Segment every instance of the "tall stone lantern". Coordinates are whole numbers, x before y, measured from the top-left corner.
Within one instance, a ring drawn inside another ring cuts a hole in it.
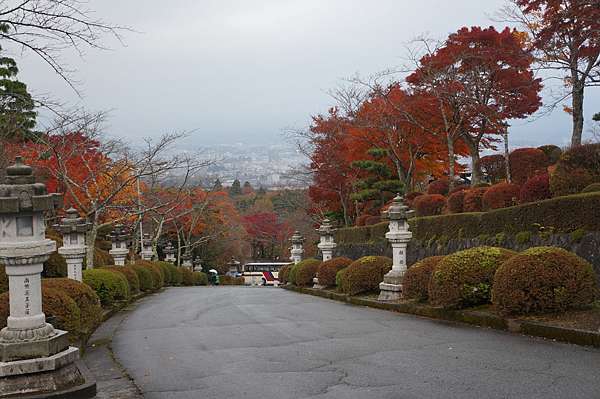
[[[165,255],[165,261],[170,262],[175,262],[176,258],[175,257],[176,250],[175,249],[169,241],[167,244],[164,249],[163,247],[163,252]]]
[[[189,269],[192,270],[193,268],[192,258],[193,258],[191,253],[189,253],[186,251],[181,257],[182,262],[181,265],[181,266]]]
[[[193,271],[203,272],[202,263],[202,261],[200,257],[196,256],[193,261]]]
[[[153,248],[153,241],[149,234],[146,232],[143,236],[142,241],[142,245],[141,256],[143,260],[147,261],[151,261],[153,258],[154,253]]]
[[[386,234],[386,237],[391,244],[393,255],[393,261],[392,270],[384,276],[384,280],[380,285],[380,290],[379,301],[393,301],[402,298],[402,279],[407,269],[406,254],[407,246],[412,237],[407,220],[412,213],[404,203],[402,197],[397,196],[388,210],[384,215],[389,221],[389,230]]]
[[[92,227],[88,221],[80,217],[78,211],[71,207],[66,213],[66,217],[62,219],[60,224],[53,226],[56,230],[61,232],[63,236],[63,246],[58,249],[58,253],[65,258],[68,268],[68,278],[82,282],[82,269],[83,261],[85,257],[87,248],[85,241],[85,235]]]
[[[302,261],[302,256],[304,252],[303,245],[305,238],[301,235],[299,231],[296,231],[293,235],[290,240],[292,244],[292,246],[290,251],[291,255],[290,259],[296,264]]]
[[[333,228],[329,219],[324,219],[322,223],[317,231],[320,236],[320,241],[317,247],[321,250],[323,259],[324,262],[332,259],[334,249],[338,246],[334,241],[334,235],[335,229]],[[326,288],[319,284],[317,276],[313,280],[314,284],[313,288],[320,289]]]
[[[128,245],[127,245],[130,238],[129,232],[125,226],[121,224],[118,224],[114,226],[112,233],[107,236],[112,241],[112,249],[108,252],[113,258],[116,266],[125,266],[125,262],[126,258],[129,253]]]
[[[0,331],[0,397],[9,396],[36,395],[40,397],[84,383],[86,379],[75,361],[79,358],[78,348],[69,347],[67,332],[54,329],[52,325],[47,323],[42,307],[41,273],[43,269],[43,264],[56,249],[55,242],[45,237],[45,228],[44,213],[56,209],[59,205],[60,196],[48,194],[44,184],[35,182],[32,168],[23,164],[21,158],[17,157],[15,165],[7,167],[6,176],[0,185],[0,263],[4,264],[9,282],[9,298],[10,308],[6,327]]]

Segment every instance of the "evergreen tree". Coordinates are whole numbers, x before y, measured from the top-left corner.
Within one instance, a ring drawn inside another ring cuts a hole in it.
[[[217,178],[213,186],[212,191],[216,192],[218,191],[222,191],[223,189],[222,183],[221,183],[220,179]]]
[[[363,172],[363,177],[354,183],[355,192],[351,195],[351,199],[363,204],[370,201],[373,201],[374,208],[379,208],[398,193],[403,192],[404,188],[402,182],[398,179],[394,177],[390,169],[385,163],[380,161],[386,156],[386,150],[379,148],[372,148],[367,152],[374,159],[356,161],[352,163],[352,167],[358,169]]]
[[[33,130],[36,125],[36,119],[35,104],[31,96],[28,92],[25,84],[17,80],[18,69],[14,59],[7,57],[0,57],[0,138],[14,140],[28,140],[33,138],[34,134]]]
[[[237,179],[236,178],[229,189],[229,195],[233,197],[234,196],[238,196],[242,194],[241,184],[239,180]]]
[[[245,195],[250,194],[254,192],[254,190],[250,182],[246,181],[243,186],[242,191],[243,194]]]

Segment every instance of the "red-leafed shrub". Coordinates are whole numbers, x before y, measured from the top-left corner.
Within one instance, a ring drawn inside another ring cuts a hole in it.
[[[505,157],[500,154],[496,154],[492,155],[488,155],[480,158],[478,162],[478,166],[482,173],[490,182],[495,183],[499,182],[501,180],[506,179],[506,166]]]
[[[449,191],[449,181],[445,179],[440,179],[434,181],[429,184],[427,190],[427,194],[432,195],[436,194],[443,195],[447,195]]]
[[[428,299],[428,289],[431,277],[435,268],[444,257],[442,256],[435,256],[426,258],[416,263],[409,268],[408,269],[403,277],[402,288],[403,296],[408,299],[413,299],[421,301],[424,301]]]
[[[509,183],[499,183],[489,188],[483,196],[483,206],[484,210],[493,209],[497,209],[517,205],[520,194],[520,188],[518,185]]]
[[[510,153],[509,158],[512,182],[519,185],[523,184],[531,177],[537,174],[541,171],[545,171],[548,164],[548,159],[546,155],[542,150],[535,148],[519,148]]]
[[[449,195],[451,195],[458,192],[467,190],[471,188],[470,186],[463,184],[459,184],[457,185],[449,191]]]
[[[483,211],[483,197],[486,192],[489,188],[487,187],[478,187],[467,191],[464,196],[463,203],[463,212],[479,212]]]
[[[345,268],[350,265],[353,261],[351,259],[343,257],[338,257],[324,262],[320,264],[317,272],[317,276],[319,284],[326,287],[332,287],[336,285],[336,276],[339,271]]]
[[[538,201],[546,199],[551,198],[551,195],[549,182],[549,178],[548,174],[544,173],[545,174],[539,174],[532,177],[522,186],[520,193],[520,203],[525,203]]]
[[[460,213],[464,212],[464,199],[469,190],[462,190],[451,194],[448,198],[447,203],[448,211],[451,213]]]
[[[366,220],[372,216],[368,214],[363,214],[363,215],[358,216],[355,222],[355,226],[365,226]]]
[[[536,247],[527,250],[505,261],[495,273],[492,295],[493,302],[498,309],[506,313],[524,314],[563,311],[588,305],[594,301],[597,288],[596,276],[591,265],[580,257],[561,248],[551,247]]]
[[[594,183],[600,183],[600,143],[574,147],[564,152],[556,165],[556,168],[550,177],[550,190],[554,196],[559,196],[579,193],[587,186]]]
[[[414,202],[414,207],[418,216],[428,216],[439,215],[441,214],[446,203],[446,200],[444,196],[439,194],[434,194],[432,195],[425,195],[417,197]]]
[[[338,272],[339,280],[338,289],[342,292],[349,295],[356,295],[362,293],[375,291],[379,289],[379,285],[383,280],[385,274],[391,270],[392,263],[392,259],[380,256],[366,256],[355,261],[346,268]]]
[[[408,193],[404,196],[405,204],[411,208],[415,207],[414,206],[414,200],[419,197],[425,194],[421,192],[411,192],[409,193]]]

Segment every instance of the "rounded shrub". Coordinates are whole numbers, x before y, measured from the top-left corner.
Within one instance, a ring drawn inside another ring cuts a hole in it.
[[[409,267],[404,276],[403,275],[402,291],[404,298],[422,301],[426,301],[428,298],[428,292],[430,280],[434,270],[438,264],[445,256],[435,256],[431,257],[425,258]]]
[[[196,286],[204,286],[208,285],[208,277],[205,273],[201,272],[193,272],[193,285]]]
[[[379,289],[379,285],[383,280],[384,275],[391,270],[392,263],[392,259],[380,256],[366,256],[352,262],[349,266],[338,273],[342,273],[340,277],[340,284],[338,287],[341,292],[350,295],[356,295],[362,293],[371,292]]]
[[[0,294],[0,329],[1,329],[7,326],[7,318],[8,318],[10,314],[9,299],[9,292],[5,292]]]
[[[130,295],[135,295],[139,293],[141,288],[140,287],[140,281],[138,276],[135,270],[130,266],[106,266],[102,268],[108,270],[122,274],[127,280],[129,288]]]
[[[504,182],[491,186],[483,195],[483,210],[506,208],[517,204],[520,196],[520,188],[518,185]]]
[[[99,248],[94,248],[94,267],[100,267],[115,265],[113,257],[110,255],[108,251],[103,250]],[[87,266],[86,259],[83,260],[84,268]]]
[[[409,192],[404,196],[405,204],[411,208],[414,208],[414,201],[416,198],[421,196],[425,194],[421,192]]]
[[[522,314],[564,311],[571,308],[578,308],[590,304],[594,301],[597,288],[597,281],[592,265],[578,256],[561,248],[553,247],[535,247],[518,254],[504,262],[497,270],[494,279],[492,294],[493,303],[499,310],[505,313]]]
[[[435,305],[458,308],[490,303],[493,278],[498,267],[516,253],[502,248],[490,247],[476,247],[445,256],[438,264],[431,277],[428,294],[430,302]]]
[[[550,190],[554,196],[559,196],[579,193],[587,186],[594,183],[600,183],[600,143],[589,144],[573,147],[563,153],[557,163],[554,171],[550,177]]]
[[[541,150],[537,148],[517,148],[509,154],[509,159],[512,182],[518,185],[524,184],[529,178],[537,174],[541,171],[546,171],[548,163],[548,159],[545,153]]]
[[[155,288],[155,278],[151,270],[146,267],[139,265],[132,265],[131,268],[136,274],[138,278],[139,282],[140,291],[144,292],[153,291]]]
[[[317,272],[317,276],[319,284],[326,287],[332,287],[336,285],[336,276],[339,271],[347,267],[352,263],[351,259],[344,257],[337,257],[321,263],[318,268]]]
[[[83,270],[83,282],[92,288],[96,292],[103,306],[110,306],[117,300],[127,300],[129,297],[129,289],[127,280],[123,274],[108,270],[100,268],[96,269]]]
[[[295,275],[293,283],[298,286],[304,287],[307,286],[312,286],[313,282],[313,279],[316,275],[319,266],[322,262],[316,259],[305,259],[294,266],[293,271],[295,268]]]
[[[581,192],[583,193],[600,192],[600,183],[594,183],[585,187]]]
[[[436,194],[442,195],[444,196],[448,195],[449,191],[449,181],[446,179],[439,179],[429,183],[429,184],[427,188],[427,194],[431,195]]]
[[[463,208],[464,212],[483,212],[483,197],[489,187],[477,187],[467,191],[464,196],[463,203]]]
[[[522,186],[520,191],[519,198],[520,203],[526,203],[539,201],[551,198],[549,183],[549,175],[546,173],[542,173],[534,176],[527,180],[527,182]]]
[[[182,285],[183,283],[183,269],[184,268],[180,267],[173,266],[173,269],[171,269],[173,281],[173,285],[178,286]]]
[[[137,260],[135,264],[146,268],[152,273],[153,283],[153,287],[156,291],[164,286],[164,273],[161,267],[150,261]]]
[[[447,204],[448,211],[451,213],[460,213],[464,212],[464,198],[468,191],[464,189],[453,193],[448,197]]]
[[[80,335],[86,335],[93,331],[102,321],[102,311],[100,299],[91,287],[86,284],[67,278],[51,278],[42,280],[42,287],[61,291],[71,298],[76,304],[80,312],[79,331],[68,330]]]
[[[446,203],[446,199],[443,195],[437,194],[433,194],[431,195],[425,195],[417,197],[414,201],[414,207],[418,216],[429,216],[440,215],[442,212]]]
[[[68,273],[67,268],[67,264],[65,259],[55,251],[49,256],[48,260],[44,262],[43,276],[51,278],[58,277],[66,277]],[[57,248],[59,245],[57,242]]]
[[[289,273],[293,265],[283,265],[279,270],[278,275],[278,279],[281,285],[282,284],[287,284],[288,280]]]
[[[187,286],[193,286],[194,284],[194,279],[192,270],[188,268],[182,268],[182,277],[183,275],[182,281],[182,285]]]
[[[168,262],[157,261],[153,263],[162,269],[162,273],[164,277],[164,285],[171,285],[172,283],[173,276],[172,275],[171,268],[168,266],[172,265]]]
[[[381,217],[379,216],[369,216],[364,222],[364,226],[371,226],[376,224],[381,223]]]
[[[548,166],[556,164],[560,158],[562,154],[562,149],[559,147],[555,145],[544,145],[537,148],[543,151],[546,156],[547,160]]]
[[[481,157],[478,162],[478,166],[484,176],[492,183],[496,183],[506,178],[506,161],[504,155],[500,154],[494,154]]]
[[[235,277],[227,275],[225,275],[220,277],[220,285],[245,285],[245,281],[243,277]]]
[[[68,295],[60,289],[42,287],[42,309],[47,318],[53,318],[52,323],[54,327],[66,331],[73,332],[72,338],[78,338],[81,331],[81,312],[75,301]]]

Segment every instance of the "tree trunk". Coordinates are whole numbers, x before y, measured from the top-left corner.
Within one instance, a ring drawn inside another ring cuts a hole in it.
[[[584,124],[583,104],[584,98],[584,84],[579,80],[575,80],[572,89],[572,117],[573,127],[571,145],[573,147],[581,145],[582,141],[582,135]]]
[[[97,237],[98,231],[98,225],[96,220],[93,220],[91,229],[86,233],[86,269],[94,269],[94,262],[95,242]]]
[[[448,171],[449,179],[449,186],[451,190],[454,187],[455,177],[455,159],[454,144],[454,140],[449,136],[451,135],[447,135],[447,143],[448,153],[449,167]]]
[[[479,161],[480,158],[478,145],[475,144],[469,141],[466,142],[468,146],[472,164],[471,186],[475,186],[481,183],[481,175]]]

